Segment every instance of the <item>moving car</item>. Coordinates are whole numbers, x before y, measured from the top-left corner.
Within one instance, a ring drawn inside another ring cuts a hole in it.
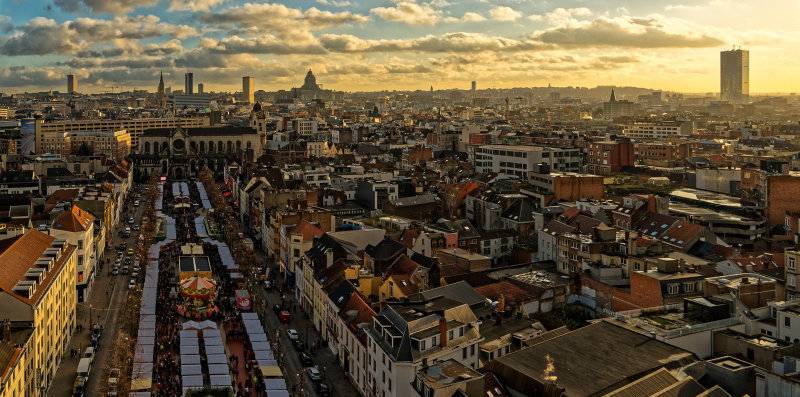
[[[128,274],[129,270],[129,267],[126,265],[122,267],[121,272],[123,274]]]
[[[136,207],[138,207],[140,204],[139,200],[136,200],[133,205]]]
[[[133,217],[129,217],[128,223],[131,224],[135,223],[134,219]]]
[[[318,391],[321,397],[329,397],[330,395],[330,389],[327,385],[323,384],[319,384]]]
[[[312,367],[308,370],[310,378],[314,381],[321,381],[322,378],[319,369],[316,367]]]
[[[309,367],[313,365],[313,361],[309,355],[302,352],[298,354],[299,359],[302,365],[306,367]]]
[[[127,255],[133,255],[133,249],[131,248],[127,250]]]
[[[114,275],[118,275],[119,273],[119,268],[120,267],[117,266],[113,267],[111,274]]]
[[[291,316],[289,312],[287,311],[281,311],[278,315],[279,320],[283,323],[289,323],[291,320]]]
[[[296,329],[288,329],[287,332],[287,334],[290,340],[297,340],[299,339],[299,335]]]
[[[300,352],[304,351],[304,347],[305,347],[302,341],[298,340],[292,340],[292,343],[296,351]]]
[[[272,309],[276,315],[285,310],[280,304],[275,304],[277,305],[273,305]]]
[[[136,283],[135,280],[130,280],[129,285],[129,289],[134,289],[136,287]]]

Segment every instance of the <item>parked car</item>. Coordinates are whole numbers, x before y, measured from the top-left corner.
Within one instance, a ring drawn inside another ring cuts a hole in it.
[[[305,353],[299,353],[298,355],[299,359],[302,365],[306,367],[309,367],[313,365],[313,361],[310,356]]]
[[[139,200],[135,200],[133,205],[136,207],[138,207],[140,204]]]
[[[137,224],[133,226],[133,230],[135,231],[139,231],[140,230],[140,226]]]
[[[298,340],[292,340],[292,343],[296,351],[301,352],[303,352],[305,347],[302,341]]]
[[[139,272],[134,270],[134,271],[131,272],[131,278],[133,279],[137,279],[139,274]]]
[[[272,286],[272,284],[270,280],[265,280],[264,283],[264,288],[265,288],[267,292],[271,292]]]
[[[130,280],[129,285],[129,289],[133,289],[136,288],[136,284],[135,280]]]
[[[124,261],[125,266],[126,265],[130,265],[131,261],[131,258],[130,257],[126,257]]]
[[[129,270],[129,267],[126,265],[122,267],[121,272],[123,274],[128,274]]]
[[[287,334],[290,340],[297,340],[299,339],[299,335],[296,329],[288,329],[287,332]]]
[[[272,309],[276,315],[285,310],[282,305],[277,304],[275,305],[273,305]]]
[[[314,381],[321,381],[322,378],[319,369],[316,367],[312,367],[308,370],[310,378]]]
[[[125,254],[121,251],[118,251],[117,254],[117,258],[122,258],[124,255]]]
[[[133,249],[131,248],[127,250],[127,255],[133,255]]]
[[[120,267],[117,266],[113,267],[111,274],[114,275],[118,275],[119,273],[119,268]]]
[[[318,389],[319,395],[322,397],[330,397],[330,389],[327,385],[323,384],[319,384]]]
[[[118,267],[122,262],[122,257],[117,257],[115,261],[115,267]]]

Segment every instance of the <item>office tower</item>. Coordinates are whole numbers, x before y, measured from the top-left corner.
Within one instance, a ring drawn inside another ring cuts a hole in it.
[[[204,85],[202,83],[198,83],[197,88],[198,86],[197,93],[199,94],[203,94],[204,92]]]
[[[733,49],[735,50],[723,51],[720,54],[720,97],[722,101],[726,101],[733,104],[741,104],[747,102],[749,95],[749,50]]]
[[[67,94],[71,94],[77,91],[77,81],[75,76],[71,74],[70,73],[67,77]]]
[[[471,89],[473,92],[473,94],[476,90],[476,81],[472,81],[471,85]]]
[[[242,78],[244,99],[250,104],[254,103],[254,77],[250,76],[246,76]]]
[[[185,88],[184,93],[187,94],[192,94],[194,93],[193,86],[193,73],[186,73],[185,76]]]

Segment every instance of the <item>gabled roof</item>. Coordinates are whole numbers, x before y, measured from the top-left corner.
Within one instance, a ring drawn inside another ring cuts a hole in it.
[[[476,287],[475,290],[486,298],[496,302],[502,294],[507,303],[515,303],[524,302],[529,300],[534,297],[532,294],[513,283],[507,280],[503,280],[492,284]]]
[[[439,197],[434,194],[426,194],[422,195],[414,195],[416,196],[398,198],[393,200],[389,200],[389,203],[396,207],[411,207],[415,206],[433,204],[439,201]]]
[[[30,229],[25,234],[6,240],[0,241],[0,289],[29,305],[35,304],[59,272],[60,268],[72,254],[75,246],[67,245],[64,252],[42,282],[37,285],[36,290],[31,298],[24,297],[13,291],[13,287],[20,281],[25,280],[25,274],[34,266],[36,261],[40,258],[56,239],[35,229]]]
[[[302,234],[304,241],[312,241],[316,237],[321,237],[324,233],[320,228],[310,223],[305,220],[301,220],[300,223],[288,231],[288,235],[297,234]]]
[[[533,214],[534,210],[533,206],[528,199],[518,199],[502,213],[501,217],[520,223],[528,223],[534,221]]]
[[[55,204],[61,202],[71,202],[80,193],[79,189],[58,189],[49,195],[46,202],[48,204]]]
[[[66,211],[59,216],[54,223],[53,228],[58,230],[62,230],[68,232],[84,232],[88,230],[94,220],[94,216],[75,205],[73,205],[69,211]]]
[[[387,260],[392,258],[405,249],[405,247],[400,243],[389,238],[384,238],[381,242],[374,246],[369,244],[364,250],[365,253],[376,260]]]

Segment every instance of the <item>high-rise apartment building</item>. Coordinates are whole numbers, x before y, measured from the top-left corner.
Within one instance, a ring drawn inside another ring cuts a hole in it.
[[[245,100],[252,105],[254,102],[254,77],[250,76],[244,76],[243,79],[243,88],[242,88]]]
[[[70,73],[67,77],[67,94],[71,94],[77,91],[77,81],[75,76],[71,74]]]
[[[723,51],[720,54],[720,97],[722,101],[726,101],[733,104],[738,104],[745,103],[749,96],[749,50],[733,49],[735,50]]]
[[[192,94],[194,93],[193,84],[193,73],[186,73],[185,76],[185,88],[184,93],[187,94]]]
[[[202,83],[198,83],[197,87],[197,93],[201,95],[204,93],[204,85]]]

